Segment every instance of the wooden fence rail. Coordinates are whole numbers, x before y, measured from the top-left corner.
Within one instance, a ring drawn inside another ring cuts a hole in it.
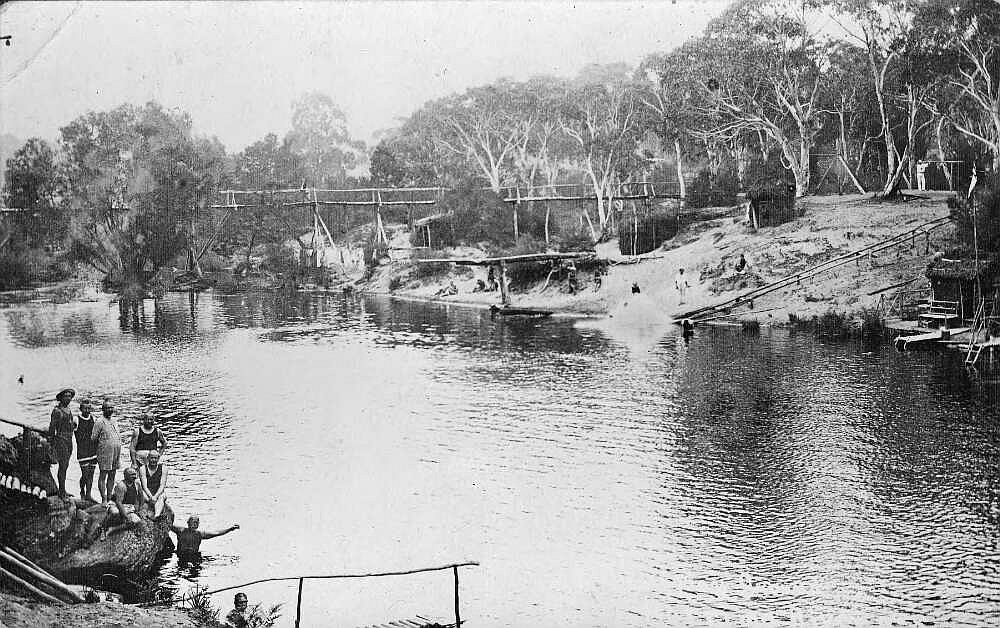
[[[280,577],[264,578],[240,584],[216,589],[204,592],[203,595],[211,595],[264,583],[297,581],[296,613],[295,627],[300,628],[301,622],[301,607],[304,580],[353,579],[379,577],[402,576],[428,572],[452,570],[454,586],[454,602],[455,624],[456,628],[461,627],[458,568],[479,565],[478,561],[468,561],[438,566],[396,571],[348,574],[334,574]],[[184,597],[139,604],[145,607],[176,603],[184,600]]]

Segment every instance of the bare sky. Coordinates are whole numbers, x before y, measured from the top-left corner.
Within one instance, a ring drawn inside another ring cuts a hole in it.
[[[698,33],[727,3],[723,0],[680,0],[673,2],[313,2],[309,3],[151,2],[9,3],[0,8],[0,34],[13,36],[13,45],[0,47],[0,133],[57,139],[59,127],[86,111],[108,109],[127,101],[138,104],[151,100],[190,112],[200,133],[218,136],[230,151],[237,151],[271,131],[283,136],[290,126],[291,102],[304,91],[317,90],[330,94],[346,113],[349,127],[358,138],[369,141],[375,131],[394,126],[424,101],[503,77],[522,79],[538,74],[573,75],[588,63],[637,62],[647,53],[669,49]]]

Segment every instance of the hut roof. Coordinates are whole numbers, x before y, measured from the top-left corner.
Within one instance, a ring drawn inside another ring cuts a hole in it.
[[[926,270],[926,277],[933,279],[962,279],[971,280],[976,278],[976,260],[972,258],[952,259],[942,258],[931,261]],[[993,255],[981,257],[978,261],[978,276],[981,278],[995,275],[1000,267],[1000,258]]]

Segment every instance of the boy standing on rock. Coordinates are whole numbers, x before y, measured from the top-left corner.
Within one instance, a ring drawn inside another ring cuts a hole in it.
[[[119,467],[122,446],[120,433],[116,423],[112,418],[114,411],[114,406],[106,400],[102,406],[103,417],[96,422],[92,434],[91,440],[95,444],[97,460],[100,471],[98,487],[102,500],[102,505],[107,506],[114,495],[116,471]]]
[[[90,399],[85,399],[80,402],[80,414],[77,420],[77,426],[75,434],[77,451],[77,457],[81,474],[79,482],[81,498],[93,501],[92,492],[93,478],[97,461],[97,451],[96,446],[92,439],[92,435],[96,420],[91,414],[92,410]]]
[[[59,497],[64,499],[69,496],[65,488],[66,475],[73,450],[73,436],[76,426],[72,412],[69,408],[69,404],[75,395],[75,390],[67,388],[59,392],[56,396],[58,405],[52,410],[48,432],[50,446],[58,466],[57,476]]]

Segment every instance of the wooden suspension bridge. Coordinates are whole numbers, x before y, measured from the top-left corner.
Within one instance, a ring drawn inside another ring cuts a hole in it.
[[[426,238],[430,243],[430,227],[433,222],[447,217],[449,213],[429,211],[417,218],[418,209],[437,205],[450,188],[434,186],[430,187],[379,187],[336,189],[305,187],[294,189],[226,189],[218,191],[224,201],[209,208],[225,211],[197,256],[199,260],[215,242],[228,221],[239,212],[252,213],[266,210],[286,213],[302,209],[312,218],[313,246],[318,242],[325,246],[336,248],[332,231],[323,215],[322,208],[339,208],[343,211],[366,211],[373,231],[375,250],[381,253],[389,248],[383,212],[391,208],[403,208],[406,213],[405,221],[409,229],[426,229]],[[585,203],[637,201],[653,202],[660,199],[682,199],[678,182],[662,181],[639,181],[618,184],[605,195],[598,196],[588,184],[562,184],[540,187],[506,186],[497,192],[502,201],[512,206],[512,227],[515,239],[519,236],[518,215],[520,211],[530,211],[534,203],[546,203],[545,227],[546,241],[549,233],[549,203]]]

